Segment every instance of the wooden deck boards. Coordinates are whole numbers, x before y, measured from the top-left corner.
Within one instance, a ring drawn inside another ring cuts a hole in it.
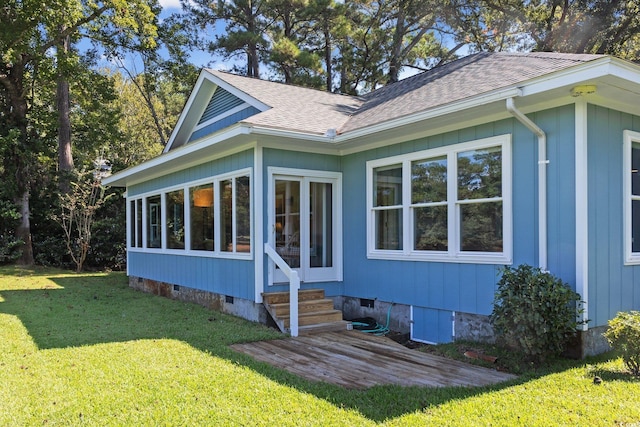
[[[322,381],[339,385],[348,388],[362,389],[385,384],[411,385],[437,387],[446,386],[484,386],[512,379],[513,375],[409,349],[386,337],[378,337],[356,331],[342,331],[340,332],[324,332],[317,335],[232,345],[235,350],[313,381]]]

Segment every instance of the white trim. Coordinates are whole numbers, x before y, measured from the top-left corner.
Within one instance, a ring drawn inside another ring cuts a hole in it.
[[[263,159],[263,147],[257,143],[254,150],[254,176],[252,188],[254,198],[254,202],[252,211],[253,215],[252,222],[254,225],[252,236],[253,241],[252,248],[254,244],[261,245],[256,250],[256,255],[254,259],[254,267],[255,283],[254,288],[255,292],[254,301],[259,304],[262,303],[262,293],[264,290],[264,264],[265,256],[262,249],[264,245],[264,200]]]
[[[199,130],[217,122],[223,119],[241,111],[247,108],[251,107],[251,105],[245,102],[240,105],[211,118],[204,122],[198,125],[196,125],[191,133],[191,136],[195,132]]]
[[[575,179],[576,191],[575,195],[576,251],[576,291],[584,300],[582,318],[578,320],[584,322],[581,326],[581,330],[587,330],[589,300],[588,287],[589,279],[588,258],[589,254],[588,187],[588,109],[587,102],[583,99],[578,99],[575,105]]]
[[[623,231],[624,235],[624,265],[640,265],[640,252],[633,252],[632,246],[633,242],[632,205],[632,201],[633,197],[632,190],[631,174],[632,164],[632,143],[640,143],[640,132],[625,130],[623,133],[623,165],[622,169],[623,175],[623,209],[624,227]]]
[[[143,247],[132,247],[128,240],[127,251],[130,252],[179,255],[212,258],[220,258],[252,260],[254,255],[256,240],[254,234],[255,228],[250,217],[250,252],[236,252],[235,213],[235,192],[236,178],[243,177],[249,177],[250,192],[249,197],[250,209],[251,213],[254,208],[254,188],[253,169],[248,167],[201,179],[190,181],[156,190],[144,192],[127,198],[127,203],[133,200],[142,200],[143,212]],[[185,197],[185,235],[190,236],[191,223],[186,221],[190,216],[187,202],[190,196],[189,189],[200,185],[211,184],[214,188],[214,217],[217,218],[216,227],[220,227],[220,198],[219,183],[226,180],[231,180],[234,207],[232,209],[232,223],[234,248],[233,252],[219,250],[221,238],[219,228],[214,231],[214,251],[191,250],[185,238],[185,249],[168,249],[166,239],[166,194],[183,189]],[[154,196],[159,196],[161,200],[161,223],[162,243],[160,248],[147,248],[147,219],[146,198]],[[131,233],[128,228],[127,233]]]
[[[513,256],[512,175],[511,135],[507,134],[492,137],[379,159],[368,161],[366,165],[366,192],[367,214],[366,218],[367,236],[367,258],[374,259],[450,262],[488,264],[511,264]],[[462,151],[500,146],[502,151],[502,194],[500,200],[503,205],[503,252],[494,253],[463,251],[459,249],[459,225],[460,206],[468,202],[457,199],[457,154]],[[413,249],[413,226],[410,213],[412,207],[411,198],[411,161],[443,156],[447,155],[448,251],[421,251]],[[373,207],[373,172],[375,168],[402,164],[402,191],[403,239],[402,250],[381,250],[375,248],[375,212],[379,210]]]
[[[322,274],[314,271],[319,269],[307,267],[298,269],[301,280],[307,283],[324,282],[343,282],[343,229],[342,188],[342,173],[338,172],[277,167],[267,167],[268,179],[268,194],[267,213],[269,234],[267,240],[269,245],[275,249],[274,235],[275,223],[275,202],[274,198],[275,190],[275,179],[280,178],[290,178],[299,179],[301,186],[301,200],[305,200],[304,196],[309,192],[303,188],[305,184],[312,182],[324,182],[333,184],[333,229],[332,236],[334,244],[333,251],[333,267],[322,268]],[[308,226],[304,226],[303,217],[308,217],[309,209],[306,203],[301,203],[301,240],[304,244],[303,234],[308,237]],[[268,286],[270,286],[284,279],[276,274],[274,265],[270,262]],[[301,252],[301,257],[305,254]]]
[[[271,107],[232,86],[207,69],[202,69],[188,99],[182,111],[171,135],[162,153],[169,153],[179,135],[183,141],[182,146],[186,145],[203,114],[217,88],[220,87],[245,102],[261,111],[265,111]],[[185,126],[191,128],[186,130]]]

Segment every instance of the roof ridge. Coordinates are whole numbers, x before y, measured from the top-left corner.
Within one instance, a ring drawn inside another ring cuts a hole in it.
[[[204,68],[209,72],[215,75],[218,74],[222,74],[230,76],[233,78],[237,78],[246,79],[247,81],[260,82],[257,84],[267,84],[280,85],[284,86],[288,88],[294,88],[297,90],[306,90],[324,94],[339,96],[344,96],[357,99],[362,97],[358,96],[333,92],[322,89],[304,86],[278,81],[259,78],[255,78],[238,74],[223,70],[217,70],[209,68]]]

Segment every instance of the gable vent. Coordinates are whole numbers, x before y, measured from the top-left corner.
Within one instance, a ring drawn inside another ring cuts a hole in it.
[[[199,125],[244,103],[244,101],[227,91],[218,87],[214,93],[205,110],[198,124]]]

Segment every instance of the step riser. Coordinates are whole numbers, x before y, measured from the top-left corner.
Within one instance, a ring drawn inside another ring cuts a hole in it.
[[[284,303],[289,303],[289,292],[277,292],[275,293],[263,293],[263,301],[269,305]],[[302,290],[298,292],[298,302],[312,300],[324,299],[324,290]]]
[[[326,323],[342,321],[342,313],[338,311],[334,312],[336,313],[327,314],[304,316],[299,316],[299,326],[306,326],[318,324],[322,323]],[[287,317],[283,317],[284,323],[286,328],[290,328],[290,319]]]
[[[333,302],[332,300],[321,300],[319,301],[315,301],[305,302],[299,303],[298,308],[299,314],[306,313],[310,313],[320,311],[326,311],[334,309]],[[281,305],[272,305],[275,315],[278,317],[288,316],[290,313],[290,304],[285,304]]]
[[[305,333],[310,334],[316,327],[324,329],[329,328],[332,330],[342,330],[346,329],[346,322],[343,321],[342,312],[333,308],[333,301],[324,297],[324,290],[320,289],[305,290],[300,290],[298,294],[298,326],[306,329]],[[264,303],[270,313],[283,332],[286,332],[290,327],[290,315],[289,292],[262,293]]]

